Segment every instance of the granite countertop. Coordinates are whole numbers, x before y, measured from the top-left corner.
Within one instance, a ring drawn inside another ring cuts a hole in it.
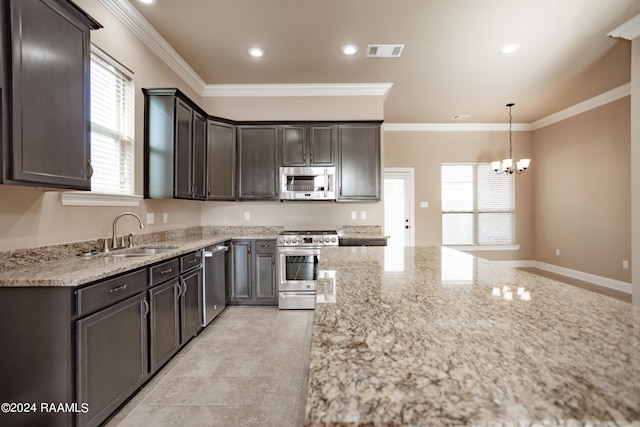
[[[317,302],[314,315],[305,426],[478,426],[581,425],[640,426],[640,307],[446,248],[339,247],[322,249]],[[502,290],[505,285],[512,288],[512,300],[505,300]],[[518,287],[523,287],[531,299],[523,301],[518,294]]]
[[[165,252],[143,257],[116,257],[101,253],[88,257],[77,256],[73,254],[65,256],[56,255],[55,259],[46,260],[46,256],[50,251],[41,248],[42,262],[30,262],[24,265],[13,265],[0,269],[0,287],[74,287],[82,285],[176,257],[200,249],[234,239],[242,238],[247,239],[275,239],[279,231],[267,230],[263,233],[258,232],[240,233],[230,229],[228,233],[201,233],[176,237],[165,236],[155,240],[147,240],[143,243],[134,246],[139,247],[177,247]],[[37,256],[40,249],[36,248],[31,250]]]

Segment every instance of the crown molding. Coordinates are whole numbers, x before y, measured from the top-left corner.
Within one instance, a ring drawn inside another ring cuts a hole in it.
[[[533,130],[539,129],[591,110],[631,95],[631,83],[627,83],[616,88],[582,102],[550,115],[536,121],[532,123]]]
[[[393,84],[389,83],[319,84],[207,84],[140,13],[126,0],[99,0],[102,5],[117,18],[145,44],[195,91],[203,97],[279,97],[312,96],[379,96],[386,97]]]
[[[203,97],[303,97],[307,96],[311,97],[316,96],[377,96],[386,97],[394,83],[359,83],[329,84],[317,83],[315,84],[215,84],[207,85],[202,94]]]
[[[621,38],[629,40],[633,40],[640,36],[640,14],[639,14],[610,32],[607,35],[612,37]]]
[[[98,0],[102,5],[117,18],[144,43],[164,62],[190,86],[195,91],[200,94],[205,90],[206,83],[138,11],[126,0]]]
[[[631,83],[627,83],[604,93],[531,123],[525,123],[513,124],[512,131],[534,131],[583,113],[631,95]],[[504,131],[509,129],[508,124],[481,123],[383,123],[383,131],[406,131],[429,132],[446,132],[451,131],[455,132],[468,131]]]
[[[382,127],[384,131],[406,131],[429,132],[448,132],[452,131],[456,132],[467,131],[480,132],[509,131],[509,123],[418,123],[383,123]],[[531,124],[523,123],[512,123],[512,131],[529,131],[533,130]]]

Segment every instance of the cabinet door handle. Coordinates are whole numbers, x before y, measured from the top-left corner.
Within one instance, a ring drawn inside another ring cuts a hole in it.
[[[88,177],[89,179],[92,178],[94,171],[94,170],[89,160],[87,163]]]
[[[149,314],[150,308],[146,298],[142,300],[141,303],[143,307],[142,312],[143,313],[142,316],[144,319]]]
[[[182,286],[183,290],[181,295],[183,296],[187,293],[187,289],[188,289],[186,284],[187,283],[183,281]]]
[[[118,292],[123,291],[127,288],[127,284],[123,284],[123,285],[113,288],[108,292],[113,293],[114,293]]]
[[[175,283],[174,286],[174,290],[175,292],[177,286],[177,292],[176,299],[180,298],[180,297],[182,294],[182,288],[180,284],[179,283]]]

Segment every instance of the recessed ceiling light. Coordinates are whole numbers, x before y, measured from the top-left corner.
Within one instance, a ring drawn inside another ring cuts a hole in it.
[[[137,0],[141,3],[150,4],[154,3],[154,0]]]
[[[467,114],[459,114],[452,117],[452,120],[458,120],[456,121],[467,120],[471,116]]]
[[[509,54],[514,52],[520,48],[520,44],[516,43],[508,43],[510,44],[503,45],[499,50],[500,53],[505,54]]]
[[[359,49],[358,48],[358,47],[352,44],[348,44],[341,47],[341,49],[342,53],[346,55],[353,55],[357,53]]]
[[[264,56],[265,52],[263,49],[255,47],[254,47],[247,49],[248,54],[253,57],[259,58],[263,56]]]

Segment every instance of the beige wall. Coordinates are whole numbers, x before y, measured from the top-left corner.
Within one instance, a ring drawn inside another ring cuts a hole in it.
[[[623,260],[631,261],[630,156],[630,96],[538,130],[534,131],[533,160],[536,168],[534,175],[534,216],[535,243],[533,256],[535,260],[575,270],[626,282],[631,282],[631,270],[622,268]],[[555,255],[555,249],[560,249],[560,256]]]
[[[291,96],[293,97],[203,97],[200,105],[208,114],[239,121],[244,120],[380,120],[384,119],[383,97],[377,96],[351,96],[331,97],[327,96],[307,97]]]
[[[111,222],[118,213],[129,210],[140,214],[146,222],[146,212],[157,212],[157,217],[166,212],[169,216],[169,222],[163,225],[161,220],[143,230],[145,232],[200,225],[200,203],[177,201],[143,201],[140,207],[133,208],[113,207],[63,207],[59,200],[59,192],[48,192],[38,189],[4,185],[0,187],[0,250],[8,250],[85,240],[111,236]],[[151,51],[96,0],[76,0],[77,4],[105,27],[92,33],[92,41],[135,73],[136,94],[135,110],[136,116],[136,193],[143,194],[143,99],[141,87],[178,87],[198,102],[197,95]],[[140,233],[135,220],[122,220],[121,231]]]
[[[415,245],[420,246],[441,245],[441,227],[440,165],[444,162],[486,162],[505,158],[508,154],[508,132],[430,132],[408,131],[385,131],[384,167],[411,167],[415,169]],[[516,177],[516,215],[517,219],[516,240],[520,247],[519,251],[488,251],[476,252],[476,255],[493,259],[512,259],[527,260],[532,258],[533,246],[532,190],[533,178],[537,170],[537,159],[533,158],[530,169],[523,175]],[[514,157],[518,159],[532,157],[532,132],[513,132]],[[420,201],[430,202],[428,208],[419,208]]]
[[[632,205],[631,212],[633,220],[631,229],[632,235],[632,296],[634,305],[640,305],[640,191],[640,122],[637,117],[640,117],[640,38],[635,38],[632,43],[632,52],[631,81],[632,91],[631,112],[630,117],[634,118],[631,122],[631,201]]]

